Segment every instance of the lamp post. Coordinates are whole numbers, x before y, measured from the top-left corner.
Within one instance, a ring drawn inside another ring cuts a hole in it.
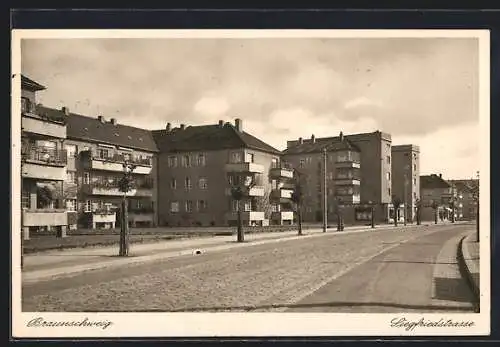
[[[374,205],[372,201],[369,201],[369,203],[371,211],[371,228],[375,228],[374,217]]]
[[[328,216],[327,203],[327,151],[325,147],[323,150],[323,188],[324,186],[323,193],[323,232],[327,231]]]

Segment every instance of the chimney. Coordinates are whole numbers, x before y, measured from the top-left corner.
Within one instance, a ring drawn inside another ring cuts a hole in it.
[[[301,146],[303,143],[303,138],[301,137],[298,139],[298,142]]]
[[[339,139],[342,143],[344,139],[344,138],[342,130],[339,135]]]
[[[171,129],[171,124],[169,121],[166,126],[166,130],[168,133]]]
[[[313,135],[315,134],[311,135],[311,142],[314,143],[315,143],[315,135]]]
[[[224,121],[223,120],[219,120],[218,125],[220,126],[218,127],[223,127],[224,125]]]
[[[238,118],[236,119],[235,120],[235,126],[238,132],[243,132],[243,127],[242,120]]]
[[[97,117],[99,122],[104,123],[105,123],[104,117],[101,115]]]
[[[117,121],[116,123],[116,118],[111,118],[110,121],[111,124],[116,125]]]
[[[185,124],[180,124],[180,129],[183,130],[185,129]]]
[[[66,115],[64,116],[69,116],[70,112],[69,113],[69,108],[64,106],[61,108],[61,111]]]
[[[442,178],[442,174],[440,172],[439,177],[440,178]]]

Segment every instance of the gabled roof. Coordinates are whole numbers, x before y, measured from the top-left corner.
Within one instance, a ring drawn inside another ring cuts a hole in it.
[[[32,91],[46,90],[46,87],[25,76],[21,74],[21,85],[22,89],[26,89]]]
[[[309,153],[317,153],[321,152],[326,148],[327,151],[337,151],[348,150],[357,152],[361,152],[360,151],[359,147],[343,136],[343,138],[337,137],[333,137],[315,140],[314,142],[310,141],[304,142],[288,148],[283,151],[283,154],[287,155]]]
[[[66,117],[67,130],[67,138],[72,139],[92,142],[96,142],[147,151],[154,152],[158,151],[156,144],[150,131],[143,129],[120,124],[113,124],[110,122],[103,123],[96,118],[89,117],[78,114],[70,113],[67,117],[63,111],[42,106],[37,106],[37,111],[61,117]]]
[[[228,149],[247,148],[274,154],[280,154],[280,151],[248,133],[238,131],[230,122],[222,125],[189,126],[183,129],[175,128],[169,131],[163,130],[154,130],[152,133],[158,147],[161,152],[179,152]]]
[[[451,185],[439,176],[435,174],[430,174],[432,175],[426,175],[420,176],[420,185],[421,189],[438,189],[449,188],[452,186]]]

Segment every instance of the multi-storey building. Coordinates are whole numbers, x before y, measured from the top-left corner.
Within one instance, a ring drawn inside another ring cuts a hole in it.
[[[478,181],[474,179],[465,179],[461,180],[449,180],[448,183],[455,187],[457,192],[457,208],[458,218],[466,220],[472,220],[476,219],[477,213],[477,197]]]
[[[56,117],[65,115],[67,123],[67,138],[65,142],[65,151],[67,155],[67,163],[64,184],[65,189],[64,196],[68,213],[75,216],[69,220],[69,225],[74,228],[114,228],[120,225],[120,207],[124,194],[119,190],[118,182],[123,176],[125,171],[124,162],[136,165],[132,172],[134,188],[126,194],[128,205],[128,219],[131,226],[149,226],[156,225],[156,197],[157,193],[155,188],[156,176],[155,157],[157,149],[150,131],[119,124],[113,118],[106,122],[103,116],[89,117],[69,112],[67,108],[61,110],[45,107],[38,107],[46,114]]]
[[[360,151],[358,147],[341,134],[338,138],[316,139],[314,135],[307,141],[300,139],[296,144],[290,144],[283,154],[283,160],[297,171],[302,178],[301,183],[301,189],[303,193],[303,205],[305,209],[303,213],[304,221],[313,222],[323,221],[324,199],[326,193],[327,206],[328,220],[336,220],[338,207],[343,209],[344,222],[350,223],[356,219],[355,206],[360,203],[360,186],[361,178]],[[325,169],[326,171],[326,184],[325,188]]]
[[[442,178],[441,174],[433,174],[427,175],[420,176],[420,192],[422,207],[421,216],[422,220],[434,220],[436,211],[431,207],[435,203],[437,208],[438,218],[443,220],[447,220],[451,219],[452,208],[450,203],[451,199],[457,199],[457,192],[453,185],[452,185]],[[455,209],[455,217],[457,217],[457,212]]]
[[[279,167],[280,151],[244,131],[242,120],[236,119],[235,124],[222,121],[215,125],[189,126],[182,124],[174,129],[169,122],[165,129],[152,131],[159,150],[158,166],[159,217],[161,225],[176,226],[202,225],[209,226],[235,224],[237,219],[238,202],[232,198],[231,188],[238,184],[251,186],[240,205],[242,209],[242,222],[247,225],[263,225],[268,223],[273,210],[277,210],[277,206],[271,203],[269,198],[272,188],[272,181],[269,175],[271,167]]]
[[[37,92],[42,91],[45,87],[26,77],[21,75],[21,124],[22,128],[21,143],[21,199],[23,235],[25,239],[29,239],[31,232],[42,230],[49,231],[56,230],[59,236],[65,236],[68,222],[66,210],[64,206],[63,189],[63,182],[66,176],[66,166],[67,160],[64,148],[64,141],[66,137],[67,125],[67,117],[64,112],[60,112],[56,115],[47,113],[37,105]]]
[[[404,145],[392,146],[392,194],[400,199],[403,203],[402,205],[406,210],[407,221],[411,222],[416,220],[417,206],[417,202],[420,198],[420,173],[419,175],[420,166],[419,162],[420,152],[419,147],[414,145],[408,144],[410,145]]]
[[[335,137],[302,139],[287,141],[287,148],[284,152],[284,161],[294,160],[296,164],[305,166],[301,169],[310,177],[318,177],[321,171],[321,155],[320,151],[330,143],[340,143],[349,144],[349,157],[353,177],[357,177],[356,184],[346,188],[332,188],[328,195],[334,197],[348,193],[350,204],[359,206],[351,208],[354,212],[345,211],[344,218],[351,216],[361,222],[369,219],[365,211],[373,206],[376,220],[381,221],[388,221],[392,215],[391,166],[391,135],[377,131],[372,133],[367,133],[347,135],[342,135]],[[317,179],[309,184],[305,193],[309,195],[306,214],[308,220],[319,221],[322,213],[321,183]],[[336,198],[332,198],[334,203],[329,203],[330,208],[335,209]],[[331,160],[337,161],[334,155]],[[348,219],[344,219],[347,224]]]

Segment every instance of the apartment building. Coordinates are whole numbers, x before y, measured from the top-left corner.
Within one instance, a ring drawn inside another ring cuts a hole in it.
[[[403,203],[402,209],[406,208],[406,213],[407,221],[410,222],[416,221],[417,207],[417,202],[420,198],[420,150],[418,146],[410,144],[406,145],[402,145],[392,146],[391,150],[392,162],[392,194],[400,199]]]
[[[279,210],[278,204],[269,202],[272,189],[271,168],[280,166],[280,151],[267,144],[243,130],[243,123],[241,119],[236,119],[234,124],[220,120],[216,125],[188,126],[182,124],[174,129],[169,122],[165,129],[152,131],[159,149],[158,166],[158,183],[159,221],[161,225],[170,226],[211,226],[234,225],[237,220],[238,202],[232,198],[231,188],[239,185],[247,187],[246,195],[240,203],[242,210],[242,220],[245,225],[267,225],[273,212]]]
[[[37,93],[47,88],[23,75],[21,75],[21,82],[21,211],[23,234],[24,239],[29,239],[31,232],[45,231],[56,232],[58,236],[64,236],[66,232],[68,223],[66,210],[64,205],[63,190],[63,182],[66,176],[66,167],[67,159],[64,145],[67,129],[67,118],[64,112],[55,115],[46,113],[37,103]]]
[[[288,147],[283,153],[283,161],[296,170],[302,178],[301,183],[303,194],[303,220],[307,222],[319,222],[323,220],[324,202],[324,194],[327,194],[327,212],[329,221],[336,221],[338,209],[342,209],[342,214],[346,223],[352,223],[356,218],[356,207],[360,202],[361,165],[359,148],[341,134],[338,138],[318,139],[313,135],[310,140],[305,141],[301,139],[293,145],[289,143]],[[325,160],[326,164],[326,188],[324,183],[325,179]]]
[[[474,179],[463,179],[459,180],[448,180],[448,183],[456,188],[457,198],[458,218],[465,220],[475,220],[477,215],[477,204],[478,180]]]
[[[441,174],[433,174],[429,175],[424,175],[420,176],[420,191],[422,206],[421,216],[422,220],[434,220],[436,211],[432,207],[433,203],[436,203],[437,207],[438,219],[443,220],[450,220],[452,211],[450,204],[450,199],[457,199],[457,192],[454,186],[443,179]],[[455,213],[455,217],[457,218],[460,212],[456,208]]]
[[[344,221],[349,224],[349,219],[362,223],[366,222],[371,218],[366,211],[371,211],[371,206],[374,207],[375,221],[390,221],[393,214],[391,183],[391,134],[376,131],[372,133],[366,133],[346,135],[342,134],[336,137],[316,138],[312,135],[310,139],[299,138],[298,140],[287,141],[287,148],[284,152],[284,160],[293,162],[309,177],[318,177],[321,167],[321,152],[323,148],[328,148],[328,144],[340,143],[350,147],[341,150],[340,160],[334,155],[328,158],[328,165],[341,161],[345,158],[350,168],[341,168],[347,171],[346,176],[354,178],[353,184],[345,188],[338,184],[334,186],[335,172],[329,174],[328,204],[333,212],[338,197],[342,200],[342,195],[348,195],[348,201],[343,202],[345,206]],[[306,211],[307,221],[321,221],[322,199],[321,183],[315,178],[309,178],[310,182],[307,186],[306,192],[309,196],[308,200],[309,212]]]

